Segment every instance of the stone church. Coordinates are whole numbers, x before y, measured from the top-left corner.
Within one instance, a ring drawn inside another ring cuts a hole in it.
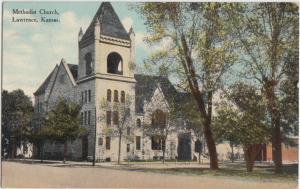
[[[195,142],[191,132],[179,129],[171,131],[166,140],[162,140],[154,134],[150,136],[144,134],[144,124],[153,122],[155,115],[159,115],[167,125],[166,119],[171,106],[175,104],[179,105],[187,100],[188,94],[177,91],[167,77],[151,76],[134,73],[135,57],[135,34],[132,28],[127,32],[110,3],[105,1],[99,8],[85,32],[81,28],[78,37],[78,64],[69,64],[63,59],[51,72],[34,94],[35,98],[35,114],[42,116],[49,112],[60,98],[64,98],[82,105],[81,114],[81,125],[88,130],[87,135],[76,140],[68,143],[68,158],[86,160],[92,158],[94,152],[97,161],[116,161],[118,157],[118,137],[110,134],[105,130],[118,124],[118,113],[103,110],[101,105],[105,100],[108,104],[117,103],[125,103],[128,97],[132,97],[133,101],[129,109],[132,120],[130,124],[126,126],[125,134],[121,142],[121,160],[132,159],[138,160],[161,159],[164,147],[166,159],[176,159],[188,160],[197,159],[199,154],[195,152]],[[63,152],[63,144],[56,142],[45,142],[43,150],[44,158],[61,159]],[[37,147],[34,153],[37,155],[41,149]],[[106,119],[99,119],[103,114]],[[183,120],[176,124],[184,124]],[[130,136],[130,140],[125,136]]]

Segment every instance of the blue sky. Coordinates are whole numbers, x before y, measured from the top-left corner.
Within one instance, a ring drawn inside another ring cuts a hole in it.
[[[102,2],[11,2],[5,2],[3,5],[3,88],[10,91],[19,88],[23,89],[27,95],[32,96],[35,91],[45,79],[54,67],[63,57],[67,63],[78,64],[78,45],[77,38],[80,26],[85,31],[101,3]],[[130,3],[126,2],[111,2],[121,21],[127,30],[132,26],[136,34],[136,63],[141,65],[144,59],[149,55],[149,48],[144,44],[143,39],[146,35],[146,29],[143,21],[137,13],[130,9]],[[31,15],[20,15],[12,14],[12,10],[17,8],[20,9],[30,9],[37,10],[44,9],[51,10],[55,9],[59,12],[59,16],[49,16],[53,18],[59,17],[60,23],[18,23],[12,22],[12,17],[19,18],[26,18],[31,17],[40,18],[41,14]]]

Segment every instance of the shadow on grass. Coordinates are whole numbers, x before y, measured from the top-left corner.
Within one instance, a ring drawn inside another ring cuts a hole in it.
[[[254,168],[253,172],[246,172],[246,168],[236,165],[232,167],[227,166],[223,167],[218,170],[211,170],[208,168],[152,168],[148,169],[144,168],[131,168],[128,170],[136,171],[151,172],[155,173],[170,174],[186,175],[213,176],[230,177],[244,179],[248,179],[268,181],[297,181],[298,177],[298,164],[294,164],[290,165],[284,165],[282,174],[274,174],[274,167],[267,165],[269,166],[262,167],[262,166]]]
[[[3,160],[2,158],[2,162],[12,162],[24,164],[57,164],[58,162],[51,161],[45,160],[44,159],[42,163],[40,160],[23,159],[7,159]]]

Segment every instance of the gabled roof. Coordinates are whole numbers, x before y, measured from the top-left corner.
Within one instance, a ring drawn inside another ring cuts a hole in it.
[[[66,68],[66,71],[70,78],[73,84],[73,85],[77,85],[76,84],[77,77],[78,65],[72,64],[66,64],[66,63],[62,61],[61,64],[62,65]],[[36,92],[32,93],[36,96],[39,95],[44,94],[48,86],[49,86],[52,75],[55,73],[55,69],[58,68],[57,64],[51,73],[50,73],[46,79],[41,85]],[[52,91],[52,86],[50,86],[51,88]],[[54,84],[55,83],[51,84],[54,85]]]
[[[137,113],[143,113],[144,101],[150,101],[156,88],[160,87],[165,97],[167,102],[170,104],[178,105],[180,106],[192,97],[189,93],[178,92],[173,85],[169,80],[167,77],[157,76],[151,76],[147,75],[135,74],[134,76],[137,82],[136,81],[135,91],[136,99],[135,104]]]
[[[100,30],[101,34],[112,37],[128,40],[130,39],[128,34],[117,15],[112,6],[109,2],[102,2],[100,6],[88,28],[84,34],[81,40],[82,41],[91,37],[93,38],[94,36],[94,25],[97,18],[100,22]]]
[[[41,85],[36,91],[36,92],[33,93],[35,96],[40,95],[45,93],[45,91],[47,88],[50,82],[51,78],[54,73],[55,69],[57,66],[57,64],[54,69],[52,71],[44,81]]]

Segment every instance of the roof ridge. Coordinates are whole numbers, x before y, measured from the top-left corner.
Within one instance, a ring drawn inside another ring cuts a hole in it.
[[[51,79],[52,74],[54,74],[55,69],[59,66],[56,64],[55,66],[47,77],[42,83],[38,89],[32,94],[36,95],[43,94],[43,91],[44,93],[46,89],[49,84],[49,83]]]

